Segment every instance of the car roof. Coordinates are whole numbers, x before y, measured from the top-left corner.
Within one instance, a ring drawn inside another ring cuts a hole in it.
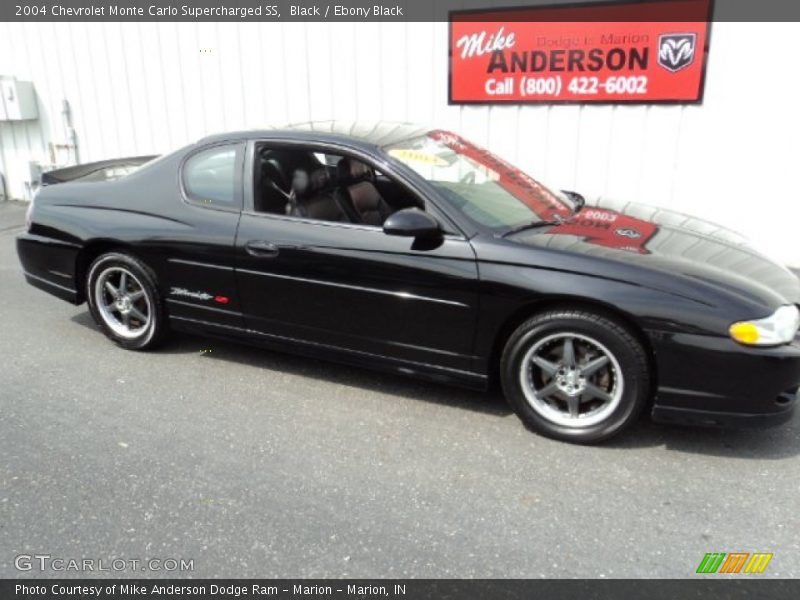
[[[286,138],[322,142],[346,142],[352,145],[365,146],[385,146],[426,134],[431,128],[416,124],[384,121],[341,121],[332,120],[292,124],[282,127],[233,132],[213,135],[202,139],[199,143],[211,143],[223,141],[259,138]]]

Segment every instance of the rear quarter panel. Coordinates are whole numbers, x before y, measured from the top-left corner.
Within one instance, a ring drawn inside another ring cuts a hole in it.
[[[29,282],[71,302],[79,303],[84,300],[84,279],[89,265],[97,254],[112,249],[131,252],[146,263],[155,273],[166,297],[173,285],[206,289],[211,281],[216,292],[236,298],[233,273],[199,268],[178,261],[221,263],[232,263],[234,238],[239,215],[237,211],[221,211],[198,206],[182,201],[179,179],[179,167],[188,147],[165,157],[121,179],[107,182],[67,183],[44,187],[35,200],[30,230],[18,237],[18,253]]]

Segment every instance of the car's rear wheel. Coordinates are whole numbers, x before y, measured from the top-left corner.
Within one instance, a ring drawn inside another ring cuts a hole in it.
[[[146,265],[132,255],[116,252],[100,255],[92,264],[89,270],[86,295],[92,316],[107,336],[118,345],[130,349],[142,350],[154,347],[162,340],[167,328],[166,316],[154,275]]]
[[[648,399],[650,387],[650,375],[646,352],[642,345],[624,325],[608,317],[587,311],[563,310],[539,314],[520,325],[507,342],[501,362],[501,379],[505,395],[517,414],[527,426],[550,437],[580,443],[593,443],[605,440],[619,433],[635,421]]]

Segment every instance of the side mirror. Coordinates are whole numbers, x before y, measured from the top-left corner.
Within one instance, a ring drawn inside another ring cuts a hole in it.
[[[436,219],[428,213],[416,208],[409,208],[395,212],[387,218],[383,225],[384,232],[389,235],[412,237],[419,239],[436,237],[440,235],[441,231],[440,225]]]
[[[584,207],[586,202],[585,198],[580,193],[572,191],[566,190],[560,190],[564,195],[575,204],[576,208],[580,209]]]

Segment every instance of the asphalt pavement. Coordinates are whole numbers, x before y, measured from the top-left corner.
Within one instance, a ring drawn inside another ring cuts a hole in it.
[[[143,353],[122,350],[103,338],[84,306],[74,307],[25,284],[16,256],[13,237],[23,224],[23,206],[0,202],[0,577],[81,575],[73,572],[17,571],[15,556],[38,553],[65,559],[181,559],[193,561],[192,577],[691,577],[706,552],[770,552],[775,555],[762,577],[800,577],[800,418],[774,430],[737,432],[658,426],[644,420],[620,439],[599,447],[579,447],[542,438],[527,431],[496,393],[482,394],[191,336],[175,336],[161,351]],[[127,570],[105,574],[120,576],[161,575]]]

